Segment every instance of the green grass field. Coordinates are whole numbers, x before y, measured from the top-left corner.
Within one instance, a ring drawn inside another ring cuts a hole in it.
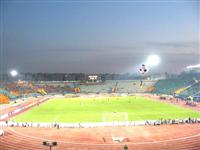
[[[44,122],[98,122],[102,122],[103,113],[124,112],[128,112],[128,120],[142,120],[167,119],[173,119],[180,118],[178,119],[190,117],[200,118],[200,113],[189,109],[185,109],[180,107],[141,97],[112,97],[107,98],[63,98],[51,99],[44,103],[28,111],[23,113],[13,120],[23,122],[23,121]]]

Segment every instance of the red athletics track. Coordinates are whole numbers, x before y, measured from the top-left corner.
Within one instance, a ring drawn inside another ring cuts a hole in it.
[[[109,127],[87,128],[62,128],[58,129],[54,128],[45,128],[17,127],[5,127],[2,129],[6,132],[4,136],[0,137],[0,150],[46,150],[49,148],[43,146],[42,143],[45,140],[52,140],[58,142],[58,146],[52,149],[55,150],[123,150],[124,145],[127,144],[130,150],[159,150],[163,149],[170,150],[200,150],[200,124],[181,124],[179,125],[171,125],[149,126],[118,127]],[[116,143],[112,141],[112,136],[117,137],[123,137],[126,139],[120,143]]]

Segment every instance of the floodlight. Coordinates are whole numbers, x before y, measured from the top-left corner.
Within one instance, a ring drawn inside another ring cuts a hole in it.
[[[149,56],[148,57],[146,63],[147,66],[155,66],[159,64],[160,62],[160,57],[157,55],[151,55]]]
[[[57,142],[55,141],[53,142],[52,143],[53,146],[57,146]]]
[[[124,150],[128,150],[128,146],[126,144],[124,147]]]
[[[200,64],[196,64],[198,65],[190,65],[185,68],[189,69],[200,68]]]
[[[15,70],[11,70],[10,73],[12,77],[14,77],[18,75],[18,72]]]
[[[57,146],[57,142],[55,141],[43,141],[43,145],[49,147],[50,149],[51,150],[53,146]]]

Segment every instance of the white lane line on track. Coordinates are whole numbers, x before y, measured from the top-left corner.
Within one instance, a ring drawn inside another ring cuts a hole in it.
[[[180,140],[184,140],[196,137],[199,137],[200,135],[200,133],[196,134],[189,136],[172,139],[170,139],[159,141],[144,142],[132,143],[128,143],[128,145],[135,145],[150,144],[154,144],[167,142],[171,142]],[[101,146],[106,145],[124,145],[124,143],[120,144],[122,143],[115,144],[115,143],[104,144],[92,143],[94,144],[90,143],[84,143],[68,142],[64,141],[60,140],[56,142],[58,142],[68,144],[84,145],[97,145]],[[9,127],[8,128],[10,131],[22,136],[35,139],[40,140],[42,140],[53,141],[48,139],[36,137],[24,134],[16,131]]]

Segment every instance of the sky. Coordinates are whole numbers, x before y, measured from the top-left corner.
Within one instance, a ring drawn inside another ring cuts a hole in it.
[[[182,71],[186,66],[200,63],[200,49],[199,45],[200,31],[200,13],[199,8],[200,4],[197,0],[179,1],[158,1],[154,0],[146,2],[146,0],[138,1],[119,1],[115,0],[103,1],[96,0],[92,1],[87,0],[83,1],[71,0],[66,1],[46,0],[24,1],[26,0],[0,0],[0,18],[1,21],[0,26],[1,34],[0,38],[1,42],[1,59],[0,61],[2,70],[7,72],[11,69],[15,69],[21,72],[31,72],[35,73],[39,72],[56,73],[128,73],[136,73],[139,65],[140,66],[150,54],[158,54],[161,58],[161,62],[158,66],[150,68],[151,71],[157,73],[177,73]]]

